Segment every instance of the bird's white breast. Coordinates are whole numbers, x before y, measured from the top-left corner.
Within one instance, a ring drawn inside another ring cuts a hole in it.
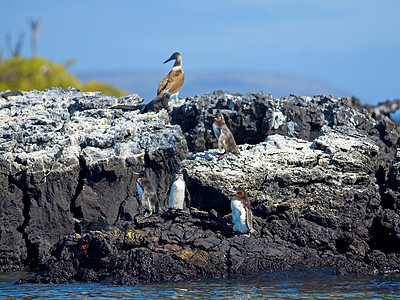
[[[140,198],[142,198],[143,193],[143,189],[139,183],[137,182],[136,181],[137,190],[139,194]]]
[[[215,124],[212,125],[214,133],[217,138],[219,138],[220,134],[220,130],[215,126]]]
[[[183,209],[185,197],[185,182],[181,180],[176,180],[172,183],[168,201],[168,207],[171,209]]]
[[[232,218],[233,226],[233,230],[242,233],[248,233],[249,229],[246,223],[246,210],[244,206],[241,201],[233,199],[231,200]]]

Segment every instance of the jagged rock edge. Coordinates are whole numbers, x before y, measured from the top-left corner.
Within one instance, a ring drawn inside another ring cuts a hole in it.
[[[27,228],[31,219],[30,213],[30,209],[32,204],[29,195],[25,186],[20,183],[18,179],[9,174],[8,181],[9,179],[9,184],[12,184],[19,189],[22,193],[23,213],[24,218],[23,222],[17,229],[18,232],[21,233],[25,244],[26,252],[26,259],[22,262],[25,267],[28,268],[32,265],[35,265],[38,258],[38,252],[39,254],[38,246],[31,242],[29,235],[26,231],[26,227]],[[18,177],[19,174],[22,178],[26,178],[26,171],[22,171],[14,175]]]

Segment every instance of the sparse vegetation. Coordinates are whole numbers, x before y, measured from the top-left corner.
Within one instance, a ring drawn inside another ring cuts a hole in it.
[[[4,59],[4,52],[0,49],[0,91],[11,90],[21,90],[25,91],[36,90],[43,90],[52,87],[59,87],[66,88],[70,86],[78,88],[82,91],[100,91],[104,94],[120,97],[128,94],[128,92],[114,87],[107,84],[91,80],[85,84],[81,82],[78,78],[65,69],[75,60],[70,60],[64,64],[60,63],[55,63],[37,56],[37,42],[39,35],[39,29],[41,22],[31,20],[30,23],[33,33],[32,42],[32,58],[24,58],[20,56],[21,50],[23,43],[24,35],[22,32],[14,48],[11,41],[11,35],[7,33],[6,40],[11,58]]]
[[[70,86],[73,86],[82,90],[83,91],[101,91],[106,95],[122,96],[128,93],[106,84],[94,81],[89,81],[88,83],[84,84],[75,76],[68,72],[63,64],[57,64],[39,57],[25,58],[16,56],[0,62],[0,91],[11,90],[22,90],[26,91],[33,90],[43,90],[52,87],[59,87],[66,88]]]

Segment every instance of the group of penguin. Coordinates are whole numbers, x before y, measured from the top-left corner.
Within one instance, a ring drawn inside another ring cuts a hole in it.
[[[114,109],[131,110],[135,110],[139,109],[141,113],[152,111],[156,112],[163,108],[169,110],[168,102],[171,96],[178,98],[179,91],[183,84],[184,80],[184,74],[182,68],[182,57],[180,53],[176,52],[170,56],[164,63],[175,60],[173,68],[168,75],[163,78],[158,87],[157,92],[157,97],[146,105],[129,106],[127,105],[119,105],[110,107]],[[251,207],[247,193],[242,187],[235,191],[230,190],[233,195],[231,203],[233,231],[242,234],[250,234],[254,233]],[[174,175],[168,194],[167,206],[171,211],[183,210],[185,205],[190,208],[190,196],[184,178],[183,170],[181,167]],[[145,211],[144,217],[149,217],[154,212],[158,212],[158,199],[156,191],[151,182],[149,177],[148,170],[134,173],[139,176],[136,181],[137,189],[141,203]],[[220,158],[230,153],[239,156],[239,152],[234,138],[232,133],[227,126],[222,113],[214,114],[213,130],[218,140],[218,149],[226,151]],[[98,221],[84,224],[82,220],[75,219],[81,227],[82,232],[88,231],[90,226],[96,227],[100,226]]]
[[[243,234],[250,234],[255,233],[252,224],[252,214],[251,207],[246,190],[240,187],[237,191],[229,190],[233,195],[231,203],[233,231]],[[168,199],[167,204],[169,210],[183,210],[185,205],[190,208],[190,195],[184,179],[183,169],[181,167],[174,175],[168,194]],[[144,216],[147,217],[151,215],[153,211],[157,211],[156,205],[158,202],[156,192],[150,181],[148,173],[145,170],[134,174],[139,175],[136,184],[141,203],[145,210]],[[233,135],[226,124],[222,114],[218,113],[213,124],[213,129],[218,140],[218,146],[219,150],[225,150],[221,157],[226,155],[232,153],[238,156],[239,152]]]

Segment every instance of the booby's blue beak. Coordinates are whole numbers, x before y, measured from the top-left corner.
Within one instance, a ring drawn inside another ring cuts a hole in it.
[[[164,64],[172,60],[176,59],[176,54],[174,54],[176,53],[172,54],[170,58],[165,61]]]

